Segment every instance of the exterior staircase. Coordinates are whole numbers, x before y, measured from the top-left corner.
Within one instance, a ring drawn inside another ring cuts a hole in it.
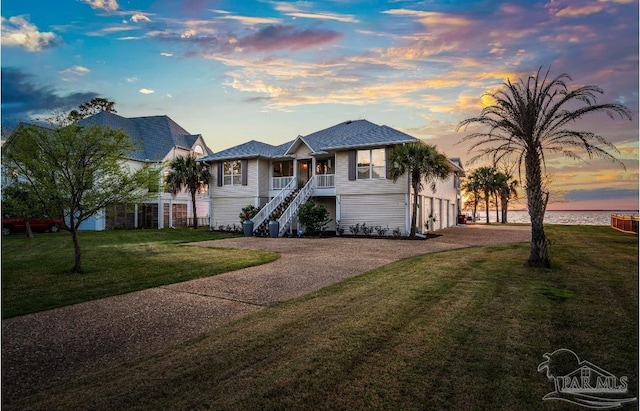
[[[267,217],[260,225],[254,228],[254,235],[260,237],[265,237],[269,236],[269,229],[268,225],[271,220],[278,220],[284,211],[288,208],[290,204],[294,199],[300,190],[296,189],[291,191],[284,197],[280,203],[273,206],[271,213]]]
[[[315,179],[311,178],[302,189],[299,190],[288,206],[284,211],[278,220],[279,222],[279,237],[283,236],[289,228],[293,220],[297,213],[299,207],[303,204],[310,198],[314,188]]]
[[[286,199],[292,192],[296,191],[297,183],[295,178],[292,178],[290,182],[275,196],[264,206],[260,210],[252,220],[254,224],[254,235],[266,223],[268,226],[268,222],[271,215]]]
[[[302,189],[296,189],[297,183],[296,179],[292,179],[292,181],[284,188],[268,203],[259,212],[252,220],[254,223],[254,235],[264,237],[269,236],[269,221],[276,220],[279,222],[279,238],[284,235],[291,225],[300,205],[304,204],[310,197],[313,191],[315,179],[310,179]]]

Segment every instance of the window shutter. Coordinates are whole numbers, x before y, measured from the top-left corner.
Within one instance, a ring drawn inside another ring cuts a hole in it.
[[[247,184],[248,186],[248,160],[241,160],[241,184],[246,186]]]
[[[352,150],[348,152],[348,178],[351,182],[352,181],[356,180],[356,150]]]
[[[220,187],[223,185],[223,163],[221,160],[219,163],[218,161],[217,174],[217,186]]]
[[[385,148],[385,153],[386,173],[386,179],[392,179],[391,172],[392,167],[393,165],[390,161],[394,148],[393,146],[389,146]]]

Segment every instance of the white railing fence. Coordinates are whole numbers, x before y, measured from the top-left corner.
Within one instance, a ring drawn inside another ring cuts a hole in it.
[[[310,179],[291,202],[287,209],[283,212],[281,216],[278,220],[279,224],[279,237],[282,237],[292,222],[293,218],[297,213],[299,206],[307,201],[310,197],[313,191],[315,179]]]
[[[254,224],[254,230],[258,229],[259,226],[266,220],[282,201],[286,198],[289,193],[295,189],[296,185],[295,179],[291,178],[291,181],[275,196],[263,207],[261,209],[252,220]]]
[[[319,188],[324,188],[335,187],[335,174],[319,174],[317,175],[316,176],[316,187]]]
[[[272,180],[271,189],[274,190],[281,190],[287,187],[287,185],[295,178],[292,176],[289,176],[285,177],[273,177]]]

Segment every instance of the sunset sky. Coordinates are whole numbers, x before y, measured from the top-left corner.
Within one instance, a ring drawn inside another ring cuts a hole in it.
[[[596,84],[606,91],[597,101],[624,103],[634,114],[633,120],[612,120],[602,113],[575,124],[574,129],[596,131],[615,144],[626,167],[597,159],[582,162],[549,156],[546,164],[553,192],[562,193],[565,202],[550,204],[550,209],[638,209],[638,0],[624,0],[402,1],[341,0],[321,1],[156,0],[152,1],[96,0],[30,1],[2,0],[2,124],[50,114],[54,110],[70,109],[98,95],[116,102],[117,113],[125,117],[168,115],[192,134],[202,134],[212,150],[217,151],[254,139],[276,145],[347,120],[363,119],[393,127],[434,144],[449,156],[461,157],[463,163],[474,154],[467,152],[468,144],[457,144],[466,132],[455,132],[458,122],[481,113],[484,92],[497,90],[507,78],[514,80],[533,73],[541,66],[551,67],[551,75],[570,73],[574,86]],[[468,171],[482,164],[465,164]]]

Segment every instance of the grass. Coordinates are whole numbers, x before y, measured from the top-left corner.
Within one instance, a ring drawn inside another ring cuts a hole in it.
[[[172,348],[160,354],[99,372],[4,406],[8,409],[92,409],[96,410],[145,409],[398,409],[513,410],[576,409],[570,404],[542,401],[542,397],[553,390],[553,383],[536,370],[543,354],[563,347],[618,376],[629,376],[630,396],[638,397],[638,238],[603,227],[576,227],[548,226],[554,269],[532,269],[524,266],[529,251],[527,243],[462,249],[402,260],[345,281],[312,294],[253,314],[183,345]]]
[[[70,233],[37,234],[32,241],[20,234],[2,238],[2,317],[6,318],[134,291],[213,275],[271,261],[277,258],[277,254],[261,251],[192,247],[183,247],[183,243],[228,237],[229,235],[211,233],[207,230],[179,229],[175,230],[118,230],[102,232],[80,232],[84,273],[76,275],[70,271],[73,265],[73,245]]]

